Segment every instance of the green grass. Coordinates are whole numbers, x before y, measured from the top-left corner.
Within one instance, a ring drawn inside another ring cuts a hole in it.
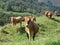
[[[31,40],[31,41],[28,40],[25,33],[24,28],[20,28],[20,25],[18,24],[15,26],[14,27],[10,24],[8,24],[2,27],[0,27],[0,38],[1,42],[0,40],[0,45],[60,45],[60,17],[53,16],[53,19],[48,19],[48,18],[44,16],[39,16],[41,17],[36,17],[37,20],[36,21],[39,25],[39,31],[36,36],[35,39],[35,41]],[[6,32],[8,33],[6,35],[5,31]],[[5,32],[3,32],[4,30]]]
[[[3,11],[3,13],[11,15],[17,15],[15,16],[20,15],[18,16],[22,15],[21,16],[32,15],[30,13],[26,12],[22,13],[24,12],[12,12],[8,11],[10,12]]]

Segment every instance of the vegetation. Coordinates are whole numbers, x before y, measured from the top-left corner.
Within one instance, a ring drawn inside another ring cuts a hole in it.
[[[53,16],[53,17],[54,18],[50,19],[44,16],[43,17],[43,13],[47,10],[54,12],[56,9],[59,13],[60,11],[60,7],[58,7],[54,6],[52,2],[48,1],[47,2],[47,3],[42,2],[38,2],[38,0],[0,0],[0,45],[60,45],[60,17]],[[38,32],[34,41],[33,40],[29,41],[26,36],[25,29],[25,24],[24,22],[22,27],[21,28],[20,24],[15,25],[17,26],[12,26],[11,22],[10,21],[10,17],[13,16],[26,16],[27,15],[31,15],[36,16],[37,21],[35,22],[38,23],[39,27],[39,32]],[[40,16],[41,14],[42,16]]]
[[[0,9],[5,10],[3,11],[7,11],[20,12],[27,12],[35,14],[39,13],[39,14],[45,11],[46,10],[55,11],[56,10],[60,12],[59,9],[60,11],[60,7],[58,7],[54,6],[52,2],[48,1],[47,2],[47,3],[42,2],[38,2],[38,0],[0,0]]]
[[[39,31],[36,36],[34,42],[33,40],[29,41],[27,38],[24,30],[25,30],[24,25],[22,28],[18,23],[16,26],[12,26],[12,24],[10,23],[4,26],[1,26],[0,29],[0,45],[60,45],[60,17],[53,16],[53,17],[54,18],[50,19],[44,16],[39,16],[41,17],[36,17],[37,21],[36,22],[38,23],[39,27]],[[25,23],[22,24],[25,25]]]

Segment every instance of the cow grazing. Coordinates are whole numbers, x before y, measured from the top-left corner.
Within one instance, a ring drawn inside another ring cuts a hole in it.
[[[20,16],[16,17],[10,17],[12,24],[15,25],[18,23],[22,24],[22,23],[24,20],[24,18]]]
[[[60,13],[57,11],[54,12],[55,16],[60,16]]]
[[[30,17],[26,16],[28,17],[25,17],[26,26],[25,29],[27,36],[29,40],[30,40],[32,36],[34,41],[35,36],[39,29],[38,25],[33,21],[32,21]]]
[[[48,16],[48,12],[50,11],[46,11],[45,14],[45,16],[49,17]]]
[[[52,18],[52,12],[48,11],[46,11],[45,14],[48,18]]]

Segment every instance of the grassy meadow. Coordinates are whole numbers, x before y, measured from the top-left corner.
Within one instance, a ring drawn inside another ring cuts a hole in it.
[[[20,24],[15,25],[17,26],[12,26],[12,24],[10,23],[6,25],[2,26],[0,26],[0,45],[60,45],[60,17],[54,16],[53,15],[52,19],[50,19],[44,16],[36,16],[36,23],[38,23],[39,27],[39,32],[37,33],[34,41],[32,40],[29,41],[26,36],[26,34],[24,30],[26,30],[24,28],[25,24],[24,22],[22,27],[21,28]]]

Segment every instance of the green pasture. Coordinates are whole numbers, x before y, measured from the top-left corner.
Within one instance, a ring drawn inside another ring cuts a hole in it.
[[[0,26],[0,45],[60,45],[60,17],[54,16],[53,15],[52,19],[50,19],[44,16],[36,16],[36,22],[39,26],[39,32],[37,33],[34,41],[32,40],[29,41],[26,36],[25,29],[25,24],[24,22],[22,27],[21,28],[20,24],[15,25],[17,26],[12,26],[12,24],[10,23],[6,25],[2,26]]]

